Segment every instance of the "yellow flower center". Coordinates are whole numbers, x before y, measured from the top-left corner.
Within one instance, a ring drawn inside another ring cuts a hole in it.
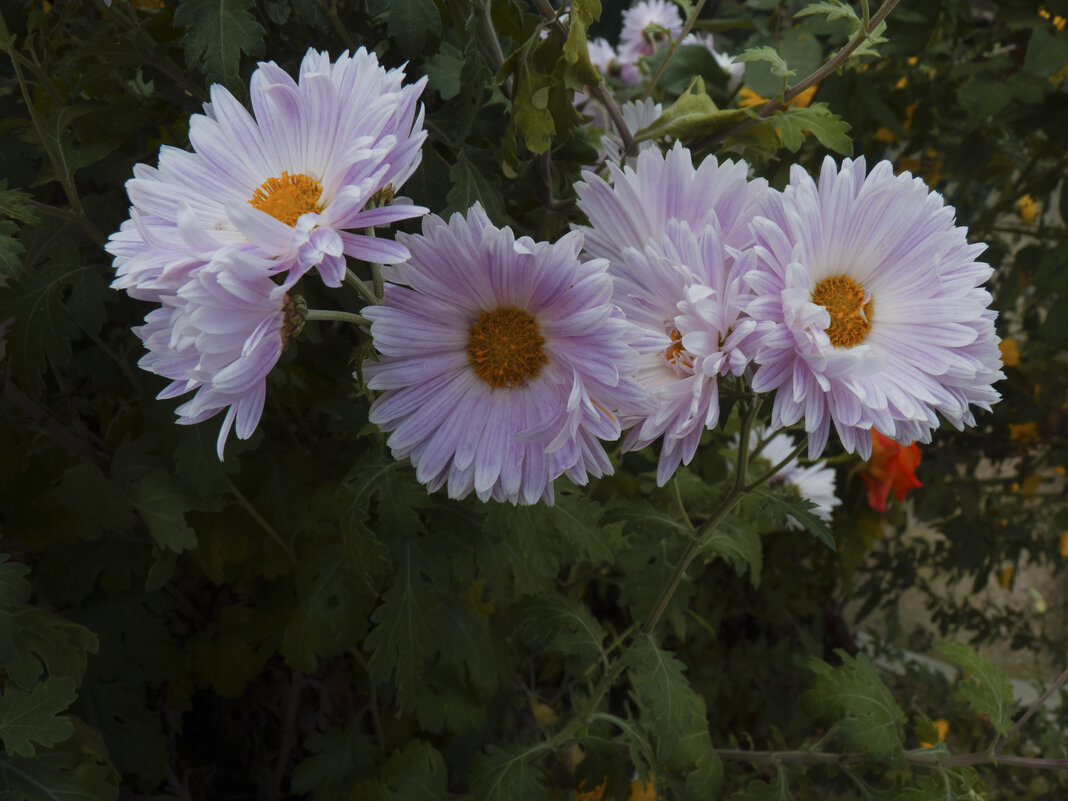
[[[693,356],[684,347],[682,343],[682,336],[676,327],[672,327],[668,332],[671,339],[671,344],[665,351],[665,358],[672,367],[685,372],[693,370]]]
[[[319,212],[323,209],[318,202],[323,188],[319,181],[300,173],[293,175],[284,171],[280,177],[271,177],[256,190],[249,204],[289,226],[294,226],[301,215],[310,212]]]
[[[832,346],[847,348],[857,345],[864,341],[871,328],[872,322],[873,301],[859,282],[843,274],[824,279],[818,283],[812,293],[812,302],[826,308],[830,316],[830,324],[826,331]]]
[[[536,319],[525,311],[514,307],[504,307],[482,313],[471,327],[466,349],[470,364],[477,376],[491,386],[497,388],[518,388],[539,374],[542,366],[549,362],[544,350],[545,339],[541,336]]]

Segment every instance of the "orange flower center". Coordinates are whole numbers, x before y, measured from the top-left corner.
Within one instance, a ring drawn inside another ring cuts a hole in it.
[[[692,371],[693,367],[693,356],[684,347],[682,343],[682,336],[676,327],[671,327],[668,333],[671,339],[671,345],[666,349],[664,354],[667,361],[673,368],[684,371]]]
[[[857,345],[864,341],[871,328],[873,301],[859,282],[843,274],[838,276],[824,279],[818,283],[812,293],[812,302],[826,308],[830,316],[830,326],[825,330],[833,346],[847,348]]]
[[[284,171],[280,177],[271,177],[256,190],[249,204],[289,226],[294,226],[301,215],[310,212],[319,212],[323,209],[318,203],[323,189],[319,181],[300,173],[293,175]]]
[[[470,364],[477,376],[491,386],[497,388],[518,388],[539,374],[542,366],[549,363],[544,351],[545,339],[541,336],[536,319],[525,311],[514,307],[504,307],[481,313],[471,328],[466,349]]]

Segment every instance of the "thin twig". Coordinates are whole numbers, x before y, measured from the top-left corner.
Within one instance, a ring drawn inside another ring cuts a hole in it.
[[[760,123],[767,117],[785,106],[788,102],[807,89],[817,84],[836,71],[845,63],[855,50],[861,46],[894,9],[900,0],[885,0],[877,12],[871,18],[867,28],[863,29],[834,56],[829,61],[786,91],[781,102],[776,99],[770,100],[757,110],[757,117],[747,119],[728,129],[692,144],[696,148],[722,143],[741,134]]]
[[[762,484],[798,457],[808,444],[807,437],[796,445],[789,455],[744,488],[744,492],[749,492]]]
[[[292,562],[294,558],[292,550],[285,542],[281,536],[231,480],[229,476],[224,476],[232,493],[239,503],[253,519],[287,555]]]
[[[992,750],[995,755],[999,755],[999,752],[1041,708],[1054,692],[1068,680],[1068,668],[1049,685],[1045,691],[1025,712],[1016,722],[1009,731],[998,740]]]
[[[296,736],[295,728],[299,703],[304,686],[304,679],[294,671],[290,670],[290,681],[282,712],[283,733],[280,747],[273,775],[273,783],[269,789],[271,801],[282,797],[282,785],[286,775],[290,754],[295,744]]]
[[[486,0],[481,0],[477,3],[480,13],[482,23],[498,70],[503,64],[505,59],[502,47],[499,40],[495,26],[493,25],[491,11],[489,4]],[[511,99],[513,85],[512,78],[508,75],[503,84],[504,94]]]
[[[367,286],[365,282],[354,273],[350,269],[346,268],[344,283],[354,288],[369,305],[377,305],[381,302]]]

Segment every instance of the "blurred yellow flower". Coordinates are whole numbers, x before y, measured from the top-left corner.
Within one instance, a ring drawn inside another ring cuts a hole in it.
[[[1035,494],[1038,490],[1042,482],[1042,476],[1037,474],[1033,474],[1024,480],[1020,488],[1020,493],[1026,497],[1029,497]]]
[[[1068,558],[1068,529],[1061,534],[1059,541],[1059,552],[1062,557]]]
[[[738,94],[738,107],[745,107],[762,105],[769,100],[759,95],[747,87],[743,87]],[[812,86],[798,94],[798,95],[786,103],[787,108],[795,105],[800,108],[804,108],[810,105],[818,87]]]
[[[483,591],[484,581],[481,579],[475,579],[464,594],[464,600],[467,607],[482,617],[487,620],[492,616],[495,610],[495,603],[491,600],[483,600]]]
[[[883,142],[888,144],[892,144],[897,141],[897,137],[888,127],[882,126],[875,132],[874,137],[877,141]]]
[[[1022,222],[1028,225],[1032,224],[1038,216],[1038,207],[1035,201],[1029,194],[1025,194],[1016,201],[1016,207],[1017,213]]]
[[[1018,365],[1020,361],[1020,352],[1018,344],[1013,338],[1005,338],[1000,341],[999,348],[1004,366],[1009,367],[1014,367]]]
[[[947,720],[943,719],[938,719],[932,722],[937,732],[941,741],[945,740],[948,734],[949,728],[949,724]],[[921,741],[920,746],[924,748],[929,748],[933,747],[933,744]]]
[[[999,570],[997,576],[997,582],[1000,587],[1004,588],[1008,588],[1012,581],[1014,573],[1014,566],[1010,565]]]
[[[657,801],[653,782],[642,782],[636,779],[630,783],[629,790],[626,801]],[[607,783],[602,783],[592,790],[576,790],[576,801],[603,801]]]
[[[896,83],[894,87],[895,90],[898,90],[906,88],[908,84],[908,80],[906,76],[902,76]]]
[[[1052,26],[1058,31],[1063,31],[1068,24],[1068,20],[1060,16],[1052,16],[1048,10],[1044,8],[1040,8],[1038,13],[1045,19],[1051,22]]]
[[[1040,436],[1036,422],[1026,422],[1018,424],[1009,423],[1010,439],[1023,444],[1040,441]]]

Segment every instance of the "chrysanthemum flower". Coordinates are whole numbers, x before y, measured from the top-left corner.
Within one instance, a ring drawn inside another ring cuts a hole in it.
[[[274,261],[275,272],[289,270],[298,275],[316,266],[326,284],[339,287],[345,274],[345,255],[386,264],[407,258],[405,249],[391,241],[349,232],[424,214],[427,210],[392,196],[417,168],[425,135],[418,99],[427,79],[405,86],[403,71],[381,69],[374,54],[362,49],[331,62],[326,53],[307,52],[296,81],[272,62],[259,64],[249,86],[254,117],[224,87],[214,85],[204,114],[191,117],[189,134],[195,153],[163,146],[157,168],[138,164],[127,188],[132,204],[131,217],[109,243],[117,274],[114,286],[148,298],[168,289],[167,267],[193,259],[206,260],[219,247],[236,245]]]
[[[287,320],[293,310],[287,299],[292,282],[281,286],[271,278],[271,263],[233,248],[219,250],[210,262],[191,264],[185,281],[174,295],[164,296],[161,307],[149,313],[143,326],[133,329],[150,352],[139,361],[141,368],[173,380],[157,397],[172,398],[196,390],[193,398],[176,409],[181,424],[199,423],[226,409],[217,444],[218,456],[222,460],[225,442],[232,428],[240,439],[247,439],[257,427],[264,403],[267,376],[277,362],[295,320]]]
[[[793,490],[802,498],[810,501],[816,505],[809,511],[822,520],[830,523],[833,508],[841,505],[841,501],[836,495],[836,472],[826,465],[817,463],[802,467],[794,458],[770,478],[767,483],[772,487],[785,487]],[[765,428],[750,433],[750,448],[755,448],[760,440],[767,440],[757,458],[767,462],[769,468],[779,464],[794,451],[796,443],[790,435],[782,432],[773,434],[770,429]],[[799,530],[804,527],[790,516],[788,527]]]
[[[620,435],[618,412],[647,404],[646,395],[632,377],[635,355],[628,342],[631,330],[611,302],[612,284],[603,261],[579,262],[580,234],[570,234],[554,244],[539,243],[493,226],[477,204],[465,217],[455,213],[448,223],[434,216],[425,219],[423,236],[400,236],[412,253],[409,261],[388,269],[385,304],[364,309],[380,360],[363,365],[368,387],[385,391],[371,407],[369,419],[391,434],[388,443],[395,458],[411,458],[418,480],[434,491],[447,483],[450,497],[461,498],[473,491],[480,497],[525,504],[553,500],[553,479],[564,473],[578,485],[613,470],[599,439],[614,440]]]
[[[975,424],[970,405],[986,409],[1000,397],[991,384],[1002,377],[990,294],[980,287],[993,270],[976,259],[986,246],[968,244],[965,229],[954,225],[954,210],[922,182],[906,173],[895,177],[891,163],[882,161],[867,175],[865,161],[845,159],[839,171],[830,157],[824,163],[818,185],[796,165],[784,194],[770,196],[767,216],[754,220],[758,269],[745,277],[757,296],[747,307],[748,315],[774,326],[763,338],[755,358],[760,365],[751,384],[756,392],[776,391],[771,424],[780,429],[804,417],[812,457],[823,452],[832,421],[846,450],[870,456],[872,427],[900,442],[928,441],[941,416],[957,427]]]
[[[662,105],[647,98],[622,103],[620,110],[628,130],[635,133],[655,122],[663,113]],[[622,163],[624,155],[622,141],[615,127],[606,119],[604,125],[605,134],[601,139],[601,157],[619,164]],[[639,153],[650,148],[659,148],[655,141],[649,139],[639,143],[637,147]]]
[[[665,156],[653,150],[640,153],[634,171],[609,164],[614,186],[589,172],[576,188],[581,206],[592,226],[576,228],[585,235],[587,255],[608,259],[614,283],[614,300],[641,336],[636,345],[641,356],[638,380],[654,395],[655,409],[649,414],[623,416],[623,428],[630,428],[623,448],[637,450],[663,437],[657,472],[657,483],[664,484],[680,464],[691,461],[704,430],[715,426],[719,418],[718,385],[720,377],[741,375],[753,355],[758,324],[741,314],[751,298],[742,278],[753,265],[747,221],[756,213],[767,187],[763,181],[748,182],[744,164],[718,163],[712,157],[694,170],[688,151],[678,145]]]
[[[621,76],[624,82],[635,85],[641,82],[642,73],[638,66],[639,59],[650,56],[679,36],[683,26],[683,21],[678,9],[670,0],[642,0],[623,12],[623,27],[620,38],[619,57],[621,64]]]

